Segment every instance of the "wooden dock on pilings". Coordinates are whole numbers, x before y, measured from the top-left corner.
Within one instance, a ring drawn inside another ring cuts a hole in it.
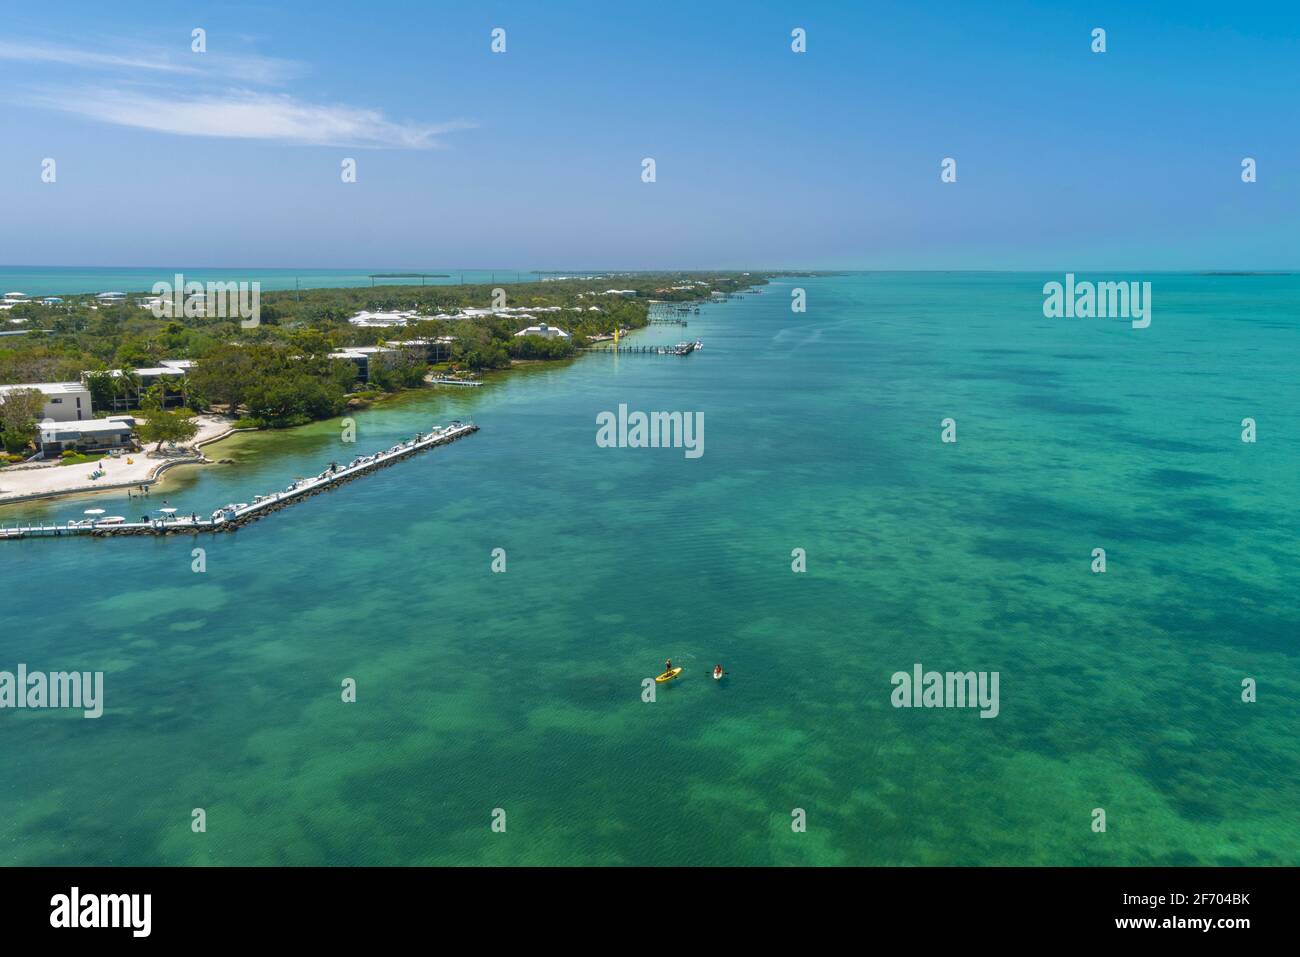
[[[590,347],[580,350],[585,353],[620,354],[647,354],[685,356],[703,347],[700,339],[693,342],[685,342],[670,346],[661,346],[643,345],[625,346],[621,345],[616,347],[611,344],[598,347]]]

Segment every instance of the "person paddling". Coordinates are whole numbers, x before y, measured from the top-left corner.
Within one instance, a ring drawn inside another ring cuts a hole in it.
[[[724,673],[721,664],[716,664],[713,671],[713,675],[715,679],[720,679]]]
[[[665,661],[665,669],[664,673],[666,674],[672,672],[672,663],[670,658]]]

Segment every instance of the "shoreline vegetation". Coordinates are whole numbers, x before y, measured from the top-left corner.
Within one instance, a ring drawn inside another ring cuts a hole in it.
[[[555,278],[509,285],[387,286],[308,289],[263,293],[257,326],[249,328],[235,318],[204,315],[162,318],[140,305],[149,295],[132,294],[106,305],[94,295],[66,296],[57,305],[26,301],[8,310],[5,318],[28,334],[0,338],[0,385],[83,380],[91,393],[96,416],[143,413],[138,435],[142,443],[169,441],[181,446],[198,436],[190,455],[126,477],[104,475],[105,485],[84,482],[83,467],[56,468],[65,478],[15,481],[15,463],[31,451],[36,422],[8,422],[0,402],[0,437],[8,454],[0,458],[0,506],[40,499],[154,485],[174,465],[208,463],[198,448],[238,431],[285,429],[334,418],[400,395],[439,387],[433,377],[477,376],[572,359],[592,342],[649,327],[651,305],[696,306],[764,285],[779,272],[732,272],[617,273]],[[189,359],[188,369],[160,377],[146,390],[131,371]],[[348,320],[374,314],[404,314],[400,324],[371,325]],[[516,335],[538,327],[565,330],[566,336]],[[222,418],[229,426],[214,436],[211,423]]]

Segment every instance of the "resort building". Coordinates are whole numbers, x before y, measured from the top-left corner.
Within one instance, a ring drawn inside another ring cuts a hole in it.
[[[134,447],[133,433],[134,421],[130,416],[61,423],[43,423],[40,427],[36,443],[39,451],[46,457],[58,456],[67,451],[101,451],[113,449]]]
[[[545,323],[528,327],[516,333],[514,337],[533,336],[539,336],[543,338],[558,338],[567,339],[571,338],[570,333],[556,327],[549,326]]]
[[[159,378],[164,376],[179,377],[184,376],[194,365],[193,360],[160,360],[159,365],[154,367],[137,368],[133,370],[136,375],[141,378],[142,384],[146,387],[153,384]]]
[[[358,379],[369,383],[372,371],[377,368],[384,355],[396,354],[398,350],[393,348],[378,346],[359,346],[332,353],[328,356],[332,359],[343,359],[353,362],[357,369]]]
[[[422,316],[415,311],[404,311],[372,312],[363,310],[348,320],[350,324],[359,327],[400,327],[412,322],[424,321],[435,317]]]
[[[84,421],[93,418],[91,394],[88,388],[81,382],[58,382],[26,384],[0,385],[0,403],[7,392],[32,389],[42,393],[46,399],[42,414],[42,420],[51,420],[55,422]]]
[[[130,370],[132,377],[125,386],[115,387],[111,405],[112,411],[121,411],[139,407],[142,394],[164,377],[172,381],[181,380],[194,365],[193,360],[161,360],[158,366],[138,368]],[[186,397],[183,389],[168,388],[163,398],[163,407],[168,408],[183,405]],[[123,378],[124,372],[120,369],[112,369],[107,373],[116,379]],[[92,372],[82,371],[83,384]]]
[[[440,312],[435,315],[423,315],[414,310],[402,311],[372,312],[363,310],[348,320],[350,324],[359,327],[401,327],[410,323],[433,320],[452,321],[468,318],[478,318],[496,316],[511,316],[519,318],[533,319],[532,313],[545,313],[562,311],[560,306],[516,306],[514,307],[463,307],[452,313]]]
[[[427,362],[439,362],[448,360],[451,356],[451,347],[455,340],[453,336],[442,336],[434,338],[423,338],[385,342],[385,346],[394,350],[403,351],[416,356]]]
[[[2,300],[0,298],[0,310],[9,310],[18,305],[29,302],[29,300],[26,295],[20,292],[11,292],[5,294]]]
[[[95,297],[98,303],[106,305],[118,304],[124,302],[126,298],[126,294],[119,292],[104,292]]]

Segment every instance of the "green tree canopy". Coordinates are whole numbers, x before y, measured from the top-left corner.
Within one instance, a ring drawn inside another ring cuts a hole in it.
[[[139,424],[137,431],[142,441],[147,442],[157,441],[156,450],[161,449],[163,442],[182,443],[191,439],[197,434],[198,426],[188,411],[173,411],[156,408],[149,411],[148,418]]]

